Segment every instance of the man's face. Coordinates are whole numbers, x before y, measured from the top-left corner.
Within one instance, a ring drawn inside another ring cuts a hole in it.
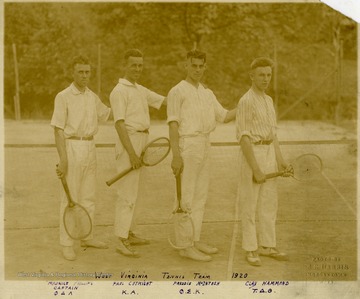
[[[126,64],[125,69],[126,67],[126,78],[132,82],[136,82],[139,78],[142,72],[143,68],[143,57],[132,57],[130,56],[127,61]]]
[[[73,73],[73,79],[75,83],[76,86],[82,89],[83,88],[84,88],[88,85],[91,73],[91,69],[90,65],[86,64],[77,64],[74,66]]]
[[[268,87],[271,80],[272,74],[272,70],[270,66],[265,66],[267,67],[258,67],[250,73],[250,77],[254,85],[261,91],[265,91]]]
[[[189,58],[187,61],[186,65],[187,75],[189,78],[196,82],[199,82],[201,79],[203,75],[206,68],[206,65],[203,59],[195,58]]]

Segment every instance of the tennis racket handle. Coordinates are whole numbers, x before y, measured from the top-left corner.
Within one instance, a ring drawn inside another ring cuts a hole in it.
[[[67,196],[70,197],[70,192],[66,181],[65,178],[61,178],[61,181],[64,189]]]
[[[68,200],[69,206],[72,207],[74,206],[73,200],[72,200],[69,189],[66,179],[63,176],[61,179],[62,184]]]
[[[283,171],[279,171],[281,172],[278,172],[266,174],[266,179],[269,179],[274,178],[280,176],[281,176],[285,173]]]
[[[123,177],[133,170],[133,168],[128,168],[130,169],[127,169],[123,171],[117,175],[115,176],[111,179],[107,181],[106,182],[107,185],[110,186]]]
[[[177,174],[179,175],[175,176],[176,180],[176,184],[177,198],[180,204],[181,198],[181,174]]]

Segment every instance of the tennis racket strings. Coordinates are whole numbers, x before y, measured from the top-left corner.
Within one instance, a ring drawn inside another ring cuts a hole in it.
[[[72,239],[79,240],[84,239],[90,235],[92,229],[92,225],[90,217],[86,210],[82,206],[75,204],[73,207],[67,206],[65,210],[63,218],[64,224],[65,229],[67,233]]]
[[[142,152],[140,157],[141,161],[141,166],[154,166],[162,161],[166,158],[170,151],[170,142],[168,138],[164,137],[161,137],[154,140],[147,144]],[[110,186],[133,170],[134,168],[130,167],[124,170],[105,183]]]
[[[194,224],[191,215],[189,211],[183,209],[182,205],[181,184],[181,176],[180,174],[175,177],[176,179],[176,208],[172,213],[169,219],[168,232],[168,240],[171,246],[176,249],[184,249],[193,246],[194,242]]]
[[[193,246],[193,240],[194,228],[190,214],[182,212],[183,213],[176,213],[174,214],[172,234],[170,235],[170,239],[169,241],[172,246],[172,247],[181,249],[182,248],[187,248]]]
[[[292,169],[291,173],[295,179],[302,181],[309,181],[318,178],[322,171],[322,163],[321,158],[314,154],[304,154],[295,159],[291,165]]]
[[[169,141],[167,138],[163,137],[156,139],[149,144],[145,149],[143,153],[142,160],[143,164],[147,166],[152,166],[157,164],[164,160],[168,154],[170,150],[170,146]]]
[[[73,201],[70,192],[67,182],[65,178],[61,178],[61,182],[67,197],[68,203],[64,211],[63,217],[63,221],[65,230],[69,236],[71,238],[75,240],[80,240],[84,239],[90,235],[92,230],[92,223],[91,218],[89,214],[84,207],[77,203]]]

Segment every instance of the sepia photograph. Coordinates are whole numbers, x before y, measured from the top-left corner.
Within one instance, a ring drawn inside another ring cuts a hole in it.
[[[56,2],[6,2],[2,4],[3,177],[1,181],[3,254],[3,270],[0,291],[7,298],[123,298],[252,298],[260,295],[275,298],[354,298],[359,295],[358,282],[357,184],[358,174],[358,22],[320,1],[156,2]]]

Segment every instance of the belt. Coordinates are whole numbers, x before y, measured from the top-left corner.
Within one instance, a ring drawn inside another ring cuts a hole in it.
[[[72,136],[67,139],[76,140],[83,140],[88,141],[93,140],[93,136],[83,137]]]
[[[255,145],[269,145],[274,141],[272,140],[261,140],[256,142],[252,143]]]
[[[149,129],[145,129],[147,130],[137,130],[136,132],[142,133],[149,134]]]

